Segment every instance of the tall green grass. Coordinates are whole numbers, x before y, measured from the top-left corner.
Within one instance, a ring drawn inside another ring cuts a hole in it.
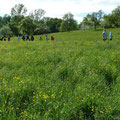
[[[102,31],[77,31],[51,34],[47,35],[50,37],[52,34],[55,38],[55,42],[51,41],[39,40],[39,36],[35,36],[35,41],[32,42],[28,41],[17,41],[16,37],[12,38],[10,42],[6,41],[0,42],[0,119],[3,120],[40,120],[82,120],[86,119],[93,120],[102,120],[106,119],[111,120],[113,119],[118,120],[120,117],[120,72],[120,36],[119,29],[108,29],[107,32],[113,31],[113,40],[111,41],[108,40],[104,42],[102,39]],[[45,38],[44,34],[42,37]]]

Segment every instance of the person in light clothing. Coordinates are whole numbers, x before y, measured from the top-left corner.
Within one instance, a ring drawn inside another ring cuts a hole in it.
[[[20,41],[20,36],[18,34],[17,40]]]
[[[104,41],[107,40],[107,33],[105,29],[102,34],[103,39]]]
[[[112,34],[112,33],[111,31],[109,35],[111,36],[109,36],[111,41],[113,37]]]
[[[49,39],[47,35],[46,36],[45,38],[48,42]]]

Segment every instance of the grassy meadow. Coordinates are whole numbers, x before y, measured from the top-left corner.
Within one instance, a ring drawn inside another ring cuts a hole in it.
[[[55,41],[45,41],[45,35],[42,36],[43,40],[39,41],[39,36],[35,36],[35,41],[17,41],[17,37],[11,38],[11,42],[5,41],[0,42],[0,120],[119,120],[120,118],[120,29],[108,29],[107,32],[113,31],[113,41],[108,40],[104,42],[102,39],[102,31],[76,31],[59,33],[49,34],[48,35],[49,38],[52,34],[55,38]]]

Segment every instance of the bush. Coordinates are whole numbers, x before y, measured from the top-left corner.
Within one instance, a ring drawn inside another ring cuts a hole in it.
[[[0,31],[0,35],[5,36],[12,35],[12,32],[10,28],[6,26],[5,26],[1,28]]]
[[[50,31],[49,27],[48,27],[44,25],[41,25],[39,26],[35,29],[34,34],[38,35],[41,34],[50,33]]]

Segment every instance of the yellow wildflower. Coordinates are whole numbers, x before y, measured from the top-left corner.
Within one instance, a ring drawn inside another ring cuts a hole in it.
[[[99,96],[100,96],[99,92],[98,95]]]
[[[27,111],[25,111],[22,113],[27,114]]]
[[[12,93],[14,94],[15,92],[13,89]]]
[[[33,99],[35,99],[35,96],[33,96]]]
[[[52,94],[51,96],[54,100],[55,98],[55,94]]]
[[[45,99],[49,98],[49,96],[44,94],[43,97]]]
[[[100,113],[103,114],[104,113],[101,109]]]
[[[112,110],[112,107],[110,106],[109,105],[109,109]]]

